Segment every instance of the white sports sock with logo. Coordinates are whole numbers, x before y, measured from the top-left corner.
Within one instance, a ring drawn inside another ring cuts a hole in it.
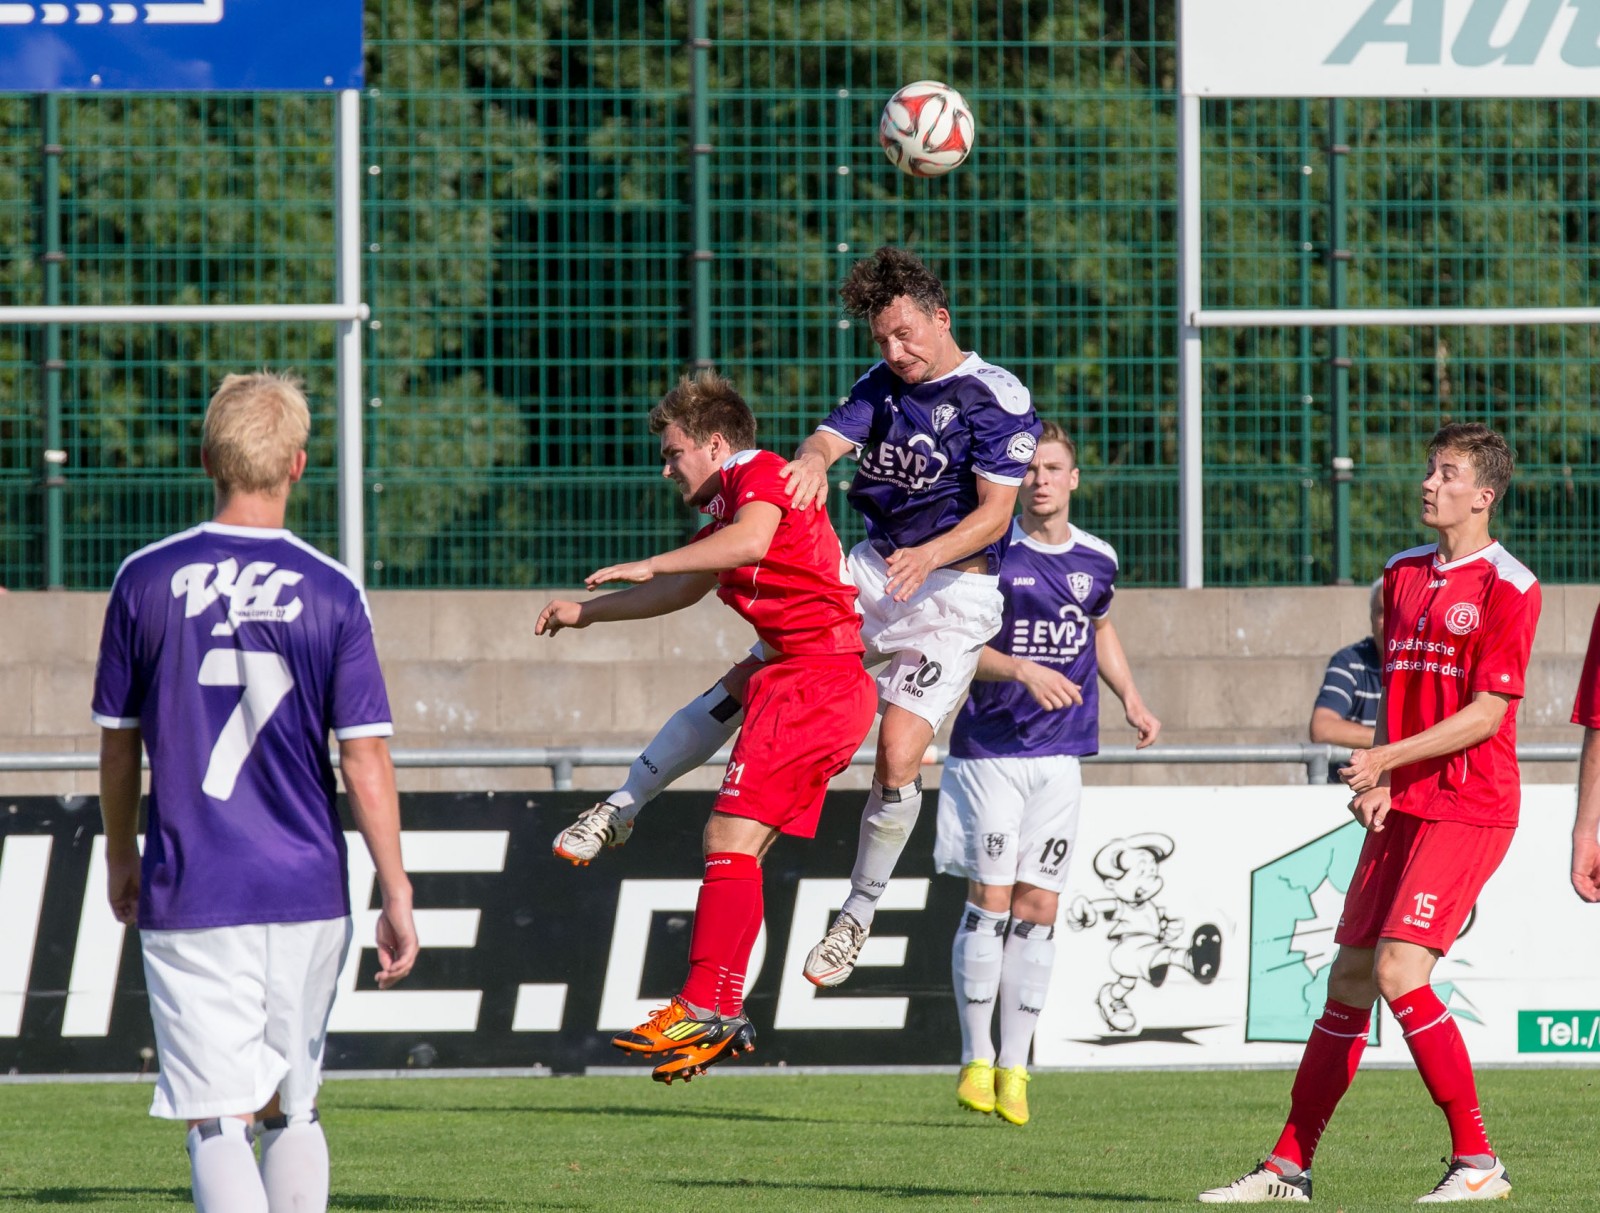
[[[232,1117],[221,1117],[202,1122],[187,1133],[186,1146],[191,1162],[193,1199],[198,1213],[270,1213],[267,1197],[258,1171],[246,1121]]]
[[[920,813],[922,801],[922,781],[919,775],[912,785],[888,790],[875,780],[863,811],[855,866],[851,879],[851,891],[841,908],[864,927],[871,927],[877,906]]]
[[[1056,950],[1053,925],[1014,920],[1004,946],[1004,956],[1000,979],[1000,1009],[1001,1041],[997,1064],[999,1068],[1026,1066],[1030,1057],[1031,1045],[1049,986]]]
[[[293,1116],[268,1118],[262,1121],[258,1137],[261,1143],[260,1175],[267,1196],[269,1213],[325,1213],[329,1202],[330,1168],[326,1139],[317,1115],[314,1111]]]
[[[744,718],[744,708],[720,683],[674,713],[631,765],[627,779],[621,788],[604,799],[621,810],[625,818],[631,820],[647,802],[684,774],[702,765],[731,738]]]
[[[952,949],[952,976],[962,1039],[961,1061],[963,1065],[974,1060],[994,1061],[995,1055],[992,1033],[993,1012],[1001,981],[1008,912],[989,912],[967,901],[955,934]]]

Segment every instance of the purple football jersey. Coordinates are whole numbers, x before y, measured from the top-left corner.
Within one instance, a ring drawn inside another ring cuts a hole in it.
[[[1112,546],[1074,526],[1071,539],[1063,545],[1047,545],[1025,535],[1017,524],[999,574],[1004,606],[1002,629],[988,644],[1002,653],[1052,666],[1082,688],[1083,705],[1052,711],[1040,707],[1020,683],[975,681],[954,725],[949,753],[956,758],[1030,757],[1095,754],[1098,750],[1098,665],[1093,621],[1104,617],[1110,609],[1118,563]]]
[[[392,734],[391,716],[365,596],[343,567],[287,531],[207,523],[144,548],[124,561],[113,584],[105,616],[94,689],[93,717],[103,728],[140,728],[151,766],[139,917],[143,929],[180,929],[335,918],[349,913],[345,845],[335,806],[336,784],[328,753],[329,730],[342,740]]]
[[[849,397],[818,427],[856,445],[859,463],[847,498],[864,517],[869,542],[885,559],[901,548],[919,545],[950,530],[977,507],[976,477],[1007,485],[1019,485],[1035,450],[1041,429],[1026,388],[1008,372],[970,353],[958,369],[929,382],[909,386],[880,361],[856,382]],[[1007,543],[1004,537],[984,549],[990,575],[997,572]]]

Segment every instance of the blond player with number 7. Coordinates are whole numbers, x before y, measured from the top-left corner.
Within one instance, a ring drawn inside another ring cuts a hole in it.
[[[120,922],[138,926],[160,1067],[150,1114],[185,1121],[195,1204],[200,1211],[322,1213],[329,1199],[329,1156],[316,1105],[328,1019],[352,932],[344,845],[327,737],[336,737],[351,814],[372,856],[383,903],[377,926],[378,984],[385,989],[408,975],[418,951],[409,884],[400,858],[398,798],[386,739],[393,729],[365,595],[344,568],[283,528],[287,497],[305,469],[310,413],[297,379],[266,372],[226,377],[207,407],[201,461],[216,485],[215,519],[134,552],[119,569],[107,605],[94,688],[93,717],[102,728],[100,781],[111,908]],[[143,856],[137,848],[141,746],[148,751],[151,769]]]

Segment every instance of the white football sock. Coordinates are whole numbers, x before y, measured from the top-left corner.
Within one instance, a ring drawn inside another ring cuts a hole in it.
[[[1054,925],[1015,920],[1004,946],[1004,957],[1000,980],[1000,1009],[1001,1041],[997,1064],[999,1068],[1026,1066],[1029,1060],[1032,1042],[1048,989],[1056,952]]]
[[[259,1175],[246,1121],[232,1117],[222,1117],[203,1122],[187,1132],[186,1147],[191,1161],[192,1189],[197,1213],[269,1213],[267,1197]]]
[[[871,927],[877,906],[919,815],[922,802],[922,781],[919,775],[913,784],[897,789],[887,789],[875,780],[863,811],[855,866],[851,879],[851,891],[841,908],[864,927]]]
[[[625,818],[631,820],[645,804],[682,775],[702,765],[731,738],[744,718],[744,708],[720,683],[674,713],[631,765],[627,779],[621,788],[604,799],[621,810]]]
[[[260,1122],[258,1138],[261,1143],[260,1174],[267,1197],[270,1213],[325,1213],[329,1201],[330,1169],[327,1143],[316,1111],[292,1116],[267,1118]]]
[[[955,934],[952,950],[952,975],[962,1039],[961,1061],[963,1065],[974,1060],[994,1061],[995,1055],[992,1034],[993,1011],[1001,980],[1005,930],[1009,916],[1007,912],[989,912],[967,901]]]

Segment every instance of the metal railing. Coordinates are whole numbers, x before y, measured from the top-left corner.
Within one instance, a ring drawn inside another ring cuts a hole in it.
[[[391,751],[396,768],[540,768],[551,771],[554,791],[573,790],[573,772],[580,767],[628,767],[640,753],[636,746],[555,746],[516,748],[399,748]],[[1168,765],[1290,764],[1305,767],[1307,784],[1324,783],[1330,770],[1349,760],[1350,749],[1316,743],[1265,743],[1234,745],[1161,745],[1141,750],[1126,745],[1108,746],[1083,761],[1090,764]],[[85,771],[98,769],[98,756],[93,753],[0,753],[0,772]],[[1521,763],[1576,762],[1580,756],[1578,742],[1519,744],[1518,757]],[[852,766],[873,765],[876,749],[865,745],[852,757]],[[705,766],[722,766],[729,760],[731,750],[725,747],[706,761]],[[938,747],[930,747],[923,765],[940,765],[945,757]]]

